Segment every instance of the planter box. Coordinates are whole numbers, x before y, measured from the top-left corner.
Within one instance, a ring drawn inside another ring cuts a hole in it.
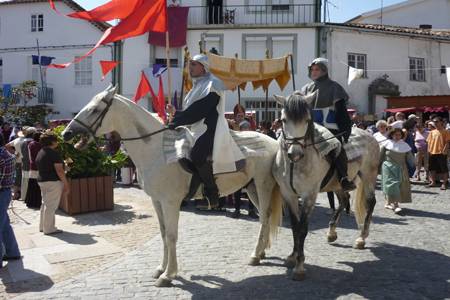
[[[79,213],[89,212],[103,210],[110,210],[114,209],[113,175],[109,176],[75,179],[68,179],[69,184],[71,187],[71,192],[67,195],[62,195],[59,206],[62,210],[71,215]]]

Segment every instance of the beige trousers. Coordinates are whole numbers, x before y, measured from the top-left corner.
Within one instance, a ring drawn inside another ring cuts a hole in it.
[[[59,205],[60,200],[64,185],[62,181],[49,181],[45,182],[40,182],[38,183],[41,189],[42,201],[41,209],[40,214],[40,219],[39,230],[44,232],[44,234],[48,234],[53,232],[57,230],[55,226],[55,212]]]

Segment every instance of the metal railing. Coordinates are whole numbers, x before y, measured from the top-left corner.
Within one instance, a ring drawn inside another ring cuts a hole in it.
[[[53,88],[49,87],[40,87],[38,91],[38,104],[53,104]]]
[[[277,24],[300,23],[311,23],[321,21],[315,19],[316,13],[316,6],[313,4],[283,4],[279,5],[241,5],[219,6],[194,6],[190,7],[188,18],[188,25],[230,24]]]
[[[48,83],[47,85],[46,83],[47,87],[39,87],[36,94],[36,91],[33,92],[37,95],[38,104],[53,104],[53,87],[48,87]],[[19,84],[11,84],[11,91],[9,97],[10,98],[16,100],[14,101],[15,105],[20,104],[21,99],[19,94],[13,92],[12,90],[19,87]],[[3,90],[3,85],[0,85],[0,90],[4,91]],[[36,99],[36,97],[31,100]],[[3,93],[2,94],[4,97]]]

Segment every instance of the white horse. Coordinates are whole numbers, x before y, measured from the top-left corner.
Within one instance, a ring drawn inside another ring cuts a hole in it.
[[[343,211],[349,200],[349,194],[341,190],[336,173],[325,186],[321,188],[322,181],[330,168],[330,164],[320,156],[312,144],[314,140],[314,127],[312,109],[308,98],[295,93],[287,98],[274,95],[275,99],[284,106],[281,119],[283,123],[284,131],[279,139],[280,149],[276,157],[273,168],[274,175],[281,188],[281,194],[289,209],[291,226],[294,238],[294,246],[293,253],[286,259],[285,266],[294,268],[292,279],[297,280],[303,280],[306,276],[304,248],[304,242],[308,232],[308,224],[319,192],[326,192],[333,191],[337,196],[340,202],[339,207],[330,223],[327,237],[329,244],[337,239],[336,227]],[[356,181],[357,189],[355,193],[355,218],[362,231],[360,236],[352,246],[357,249],[363,249],[365,245],[365,240],[368,236],[371,219],[376,201],[375,196],[376,180],[379,161],[379,146],[377,142],[368,132],[355,128],[351,131],[363,140],[368,152],[357,161],[348,164],[348,176]],[[301,217],[299,216],[298,197],[302,198],[302,206]]]
[[[163,134],[159,133],[148,137],[124,142],[126,148],[137,167],[139,183],[142,188],[151,198],[158,217],[164,250],[163,261],[155,270],[153,277],[158,278],[155,286],[168,286],[177,272],[176,244],[178,236],[178,228],[180,205],[183,199],[188,193],[192,175],[184,170],[179,163],[166,164],[166,160],[163,150]],[[251,137],[257,135],[262,139],[267,148],[268,156],[247,158],[246,166],[242,171],[217,175],[216,180],[221,196],[232,194],[247,184],[247,192],[251,200],[259,210],[261,225],[259,236],[254,250],[251,255],[249,263],[253,265],[259,264],[260,259],[265,255],[265,251],[270,245],[270,236],[275,235],[282,218],[281,194],[271,171],[274,159],[278,150],[278,143],[269,137],[255,132],[236,132],[237,135]],[[68,141],[78,134],[84,134],[88,137],[83,142],[82,149],[97,136],[109,133],[115,129],[123,139],[146,136],[151,133],[165,128],[163,122],[157,117],[133,102],[115,93],[118,90],[110,85],[105,91],[95,96],[77,115],[62,134],[63,140]],[[201,187],[192,198],[197,199],[202,198]],[[210,230],[214,230],[213,223]]]

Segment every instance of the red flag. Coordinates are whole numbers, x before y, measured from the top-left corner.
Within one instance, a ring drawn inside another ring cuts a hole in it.
[[[169,25],[168,29],[169,33],[169,43],[170,47],[181,47],[187,44],[186,40],[187,30],[188,15],[189,11],[189,7],[168,7],[168,21]],[[149,31],[148,43],[154,45],[162,47],[166,47],[166,34],[159,32]]]
[[[67,15],[64,15],[57,11],[52,0],[50,0],[50,5],[56,12],[62,16],[70,17],[74,18],[100,22],[108,21],[116,19],[125,19],[130,13],[143,4],[144,0],[113,0],[90,11],[84,11],[71,14]]]
[[[103,81],[107,73],[111,71],[119,62],[109,61],[100,61],[101,66],[102,68],[102,72],[104,76],[101,79],[101,81]]]
[[[160,116],[165,122],[166,120],[166,113],[165,111],[166,103],[163,88],[162,77],[160,74],[159,78],[160,84],[159,83],[158,100],[158,108],[154,107],[158,110],[158,116]]]
[[[133,99],[133,102],[136,103],[144,96],[150,92],[151,92],[152,96],[155,102],[156,96],[153,91],[151,86],[144,73],[144,71],[142,71],[142,74],[141,79],[138,86]]]
[[[78,59],[70,63],[60,64],[59,65],[53,64],[45,68],[55,67],[59,69],[65,68],[71,64],[76,62],[91,54],[96,50],[98,46],[130,37],[138,36],[144,34],[149,30],[160,32],[166,32],[168,29],[166,0],[147,0],[134,10],[116,26],[107,29],[102,37],[91,51]],[[109,12],[105,15],[119,15],[120,12],[116,11],[117,12]],[[127,5],[134,6],[136,3],[132,2]],[[85,20],[91,20],[86,15]],[[114,6],[117,10],[119,6]]]

